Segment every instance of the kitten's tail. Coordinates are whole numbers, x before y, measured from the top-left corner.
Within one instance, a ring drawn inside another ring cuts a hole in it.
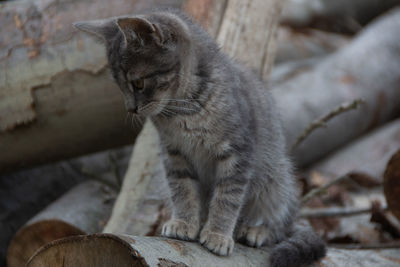
[[[271,267],[294,267],[311,264],[311,263],[324,257],[326,253],[326,247],[324,241],[308,226],[299,225],[295,225],[294,230],[291,236],[287,239],[279,243],[273,248],[270,259]]]

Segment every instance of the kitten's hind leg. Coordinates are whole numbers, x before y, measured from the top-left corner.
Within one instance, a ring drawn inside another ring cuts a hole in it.
[[[263,225],[251,227],[244,224],[239,227],[239,229],[237,232],[236,239],[240,242],[252,247],[257,247],[257,248],[267,244],[270,239],[270,235],[267,226]]]

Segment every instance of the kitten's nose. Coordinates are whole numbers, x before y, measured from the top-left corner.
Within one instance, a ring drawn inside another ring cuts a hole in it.
[[[130,113],[134,113],[137,114],[138,112],[138,106],[132,106],[128,108],[128,112]]]

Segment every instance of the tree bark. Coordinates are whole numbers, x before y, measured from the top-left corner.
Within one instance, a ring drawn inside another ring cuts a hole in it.
[[[115,192],[108,189],[102,184],[94,181],[90,181],[81,184],[75,187],[50,205],[26,223],[16,234],[11,241],[7,253],[7,267],[16,267],[23,266],[38,248],[54,240],[74,235],[78,235],[94,233],[101,231],[110,213],[115,196]]]
[[[135,266],[165,267],[170,266],[189,267],[212,266],[235,266],[239,267],[246,266],[251,267],[268,266],[268,248],[256,249],[236,244],[233,254],[228,257],[222,257],[212,254],[196,243],[160,238],[125,236],[119,236],[107,234],[96,235],[73,237],[53,242],[39,250],[27,263],[26,267],[63,266],[67,267],[74,266],[99,267],[118,266],[122,267]],[[312,266],[332,267],[336,266],[373,267],[379,266],[392,267],[398,266],[400,259],[399,249],[394,249],[371,251],[330,249],[327,256],[319,263]],[[99,253],[99,251],[107,251],[107,253]]]
[[[199,23],[206,29],[212,37],[217,38],[221,25],[229,0],[205,0],[201,1],[195,0],[186,0],[184,6],[184,10],[188,13]]]
[[[366,103],[356,110],[350,111],[334,118],[328,123],[326,128],[317,129],[294,151],[293,156],[298,165],[304,166],[309,164],[364,133],[385,122],[397,117],[400,113],[400,52],[400,8],[397,8],[372,24],[364,31],[348,46],[331,55],[308,71],[303,72],[273,88],[273,93],[276,99],[281,113],[284,130],[289,147],[293,145],[298,137],[311,122],[342,104],[360,98]]]
[[[278,26],[278,22],[282,7],[285,1],[262,1],[240,0],[230,0],[227,4],[224,16],[220,28],[218,32],[217,41],[222,47],[226,54],[237,59],[254,70],[262,77],[268,77],[276,54],[276,31]]]
[[[127,14],[139,9],[162,4],[173,4],[178,7],[181,0],[158,1],[136,0],[114,0],[111,6],[109,1],[101,0],[75,1],[37,0],[39,1],[17,1],[2,3],[0,13],[0,94],[0,173],[19,168],[107,149],[134,142],[137,131],[129,131],[125,121],[126,116],[123,101],[116,85],[109,77],[105,55],[103,46],[90,37],[73,30],[72,22]]]
[[[310,169],[321,173],[326,177],[330,177],[331,179],[351,173],[355,173],[364,174],[375,179],[378,183],[383,181],[383,175],[386,165],[390,158],[400,147],[400,118],[378,129],[346,146],[322,161],[311,166]]]

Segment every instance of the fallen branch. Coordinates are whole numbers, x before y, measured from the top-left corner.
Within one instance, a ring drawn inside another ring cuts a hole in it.
[[[383,243],[363,244],[328,244],[328,247],[340,249],[355,250],[371,250],[390,249],[399,249],[400,247],[400,242],[391,242],[387,243]]]
[[[326,127],[326,123],[333,118],[345,112],[356,109],[360,104],[364,104],[366,102],[365,101],[361,99],[357,99],[349,103],[342,104],[327,114],[313,121],[302,133],[297,139],[295,143],[293,145],[291,149],[292,151],[298,147],[312,132],[318,128],[325,127]]]
[[[339,217],[356,216],[362,214],[368,213],[372,213],[374,209],[370,207],[366,208],[345,208],[332,207],[328,208],[320,208],[306,209],[302,209],[300,212],[300,217],[307,218],[311,218],[332,217]],[[387,207],[383,207],[382,210],[385,211],[387,210]]]
[[[334,185],[339,183],[344,180],[349,178],[351,176],[347,175],[342,176],[335,178],[337,179],[332,180],[320,187],[314,189],[307,193],[301,200],[302,205],[304,205],[310,200],[314,197],[325,192],[328,188]]]

